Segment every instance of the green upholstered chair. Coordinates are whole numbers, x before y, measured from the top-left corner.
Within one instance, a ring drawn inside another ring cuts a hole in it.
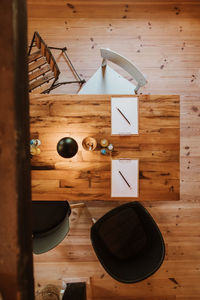
[[[68,233],[69,229],[69,218],[71,211],[70,204],[66,201],[32,201],[32,213],[33,225],[32,229],[33,243],[33,253],[40,254],[48,251],[52,249],[58,245],[65,237]]]

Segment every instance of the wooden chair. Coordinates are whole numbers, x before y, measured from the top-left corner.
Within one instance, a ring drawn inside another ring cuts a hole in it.
[[[101,55],[103,59],[101,67],[95,73],[80,90],[78,94],[136,94],[140,87],[144,86],[147,82],[144,76],[129,60],[117,53],[109,49],[100,48]],[[119,66],[131,75],[134,80],[136,81],[136,85],[135,85],[123,77],[109,66],[107,64],[107,60]]]
[[[29,92],[36,91],[37,88],[37,93],[49,93],[51,90],[56,88],[63,84],[77,83],[82,84],[86,81],[80,78],[73,65],[66,52],[67,48],[48,47],[41,37],[38,32],[35,32],[29,49],[28,56],[28,62],[29,84]],[[60,74],[60,71],[53,55],[51,49],[63,51],[62,52],[66,57],[70,67],[74,74],[77,79],[78,80],[62,82],[57,82]],[[33,53],[33,47],[37,49]]]

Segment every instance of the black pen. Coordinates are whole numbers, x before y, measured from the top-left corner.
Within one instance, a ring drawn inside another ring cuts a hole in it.
[[[117,109],[123,117],[128,123],[130,126],[131,124],[127,118],[126,117],[121,111],[118,107],[116,107]]]
[[[132,189],[132,188],[129,183],[128,183],[126,179],[121,172],[122,171],[118,171],[121,176],[124,180],[130,189]]]

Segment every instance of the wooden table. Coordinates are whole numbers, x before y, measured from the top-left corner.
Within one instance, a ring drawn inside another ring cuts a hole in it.
[[[129,201],[135,198],[111,198],[111,159],[130,158],[139,159],[139,197],[135,200],[179,200],[179,185],[180,177],[179,173],[180,131],[180,119],[179,96],[173,95],[139,95],[139,136],[111,136],[111,100],[111,96],[107,95],[30,95],[30,116],[31,138],[39,138],[41,142],[41,154],[32,158],[32,200],[39,200],[112,200]],[[95,137],[99,141],[103,138],[108,139],[114,146],[115,151],[111,155],[105,156],[101,155],[99,151],[85,151],[82,146],[82,140],[87,136]],[[77,155],[70,159],[65,159],[59,156],[56,150],[57,143],[62,137],[71,136],[78,142],[79,149]]]

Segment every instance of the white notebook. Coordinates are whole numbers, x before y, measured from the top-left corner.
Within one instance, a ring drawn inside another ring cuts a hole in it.
[[[111,100],[111,134],[114,135],[137,135],[138,133],[138,98],[136,97],[131,98],[121,97],[112,97]]]
[[[139,160],[125,159],[120,159],[116,160],[112,160],[112,166],[111,187],[111,197],[138,197],[139,191],[138,193],[139,188],[138,190],[139,183],[138,185],[139,165]]]

